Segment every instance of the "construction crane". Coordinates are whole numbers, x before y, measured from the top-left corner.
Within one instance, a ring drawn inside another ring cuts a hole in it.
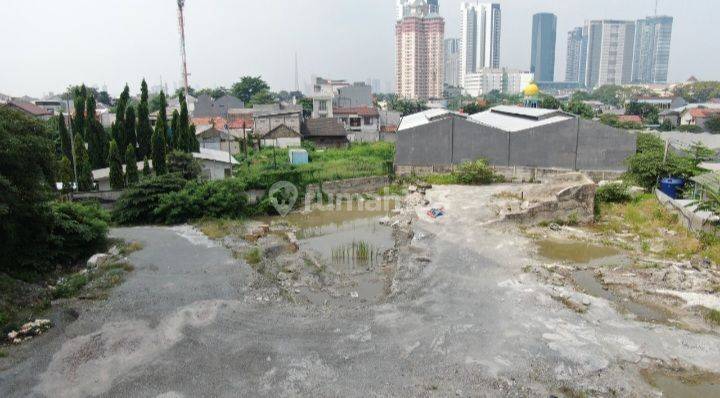
[[[189,83],[188,78],[189,74],[187,68],[186,50],[185,41],[184,16],[184,11],[185,0],[177,0],[178,10],[178,19],[180,36],[181,54],[182,68],[184,88],[185,97],[187,98],[189,94]]]

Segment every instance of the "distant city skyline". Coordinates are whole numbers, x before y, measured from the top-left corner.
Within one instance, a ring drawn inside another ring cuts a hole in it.
[[[294,89],[294,53],[298,52],[301,88],[312,74],[363,82],[370,76],[384,87],[394,82],[394,25],[397,13],[395,0],[340,1],[334,0],[278,0],[273,2],[250,0],[241,3],[230,0],[215,0],[211,5],[190,0],[186,3],[187,45],[190,85],[195,88],[229,86],[243,75],[262,76],[275,91]],[[63,3],[46,0],[27,1],[0,0],[4,13],[0,14],[0,30],[5,38],[3,60],[0,66],[0,93],[16,96],[28,95],[39,97],[48,92],[61,92],[69,85],[84,82],[91,86],[106,87],[116,97],[126,82],[136,94],[143,76],[152,87],[164,82],[171,90],[180,80],[180,62],[175,2],[128,0],[121,2],[100,2],[88,0],[69,0]],[[563,80],[566,67],[567,32],[589,20],[609,19],[640,20],[653,15],[654,0],[602,0],[537,0],[530,2],[500,0],[503,20],[501,66],[516,69],[528,69],[530,62],[533,13],[548,12],[556,14],[558,38],[556,47],[555,80]],[[684,81],[692,75],[704,80],[720,80],[720,53],[714,40],[709,39],[720,16],[720,4],[710,0],[675,1],[660,0],[658,13],[674,17],[668,76],[668,82]],[[445,21],[445,38],[460,37],[460,0],[439,0],[438,8]],[[253,15],[239,23],[232,16]]]

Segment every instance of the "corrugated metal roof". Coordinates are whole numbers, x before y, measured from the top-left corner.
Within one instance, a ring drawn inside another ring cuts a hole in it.
[[[558,113],[557,110],[550,109],[534,108],[515,106],[503,105],[493,107],[490,111],[516,115],[521,116],[533,118],[541,118],[546,117],[550,115]]]
[[[499,107],[469,116],[468,120],[490,127],[509,132],[517,132],[555,123],[566,121],[573,118],[553,110],[538,109],[534,108],[508,107],[503,106],[504,109],[513,108],[508,110],[514,114],[495,112],[493,110]],[[519,109],[527,109],[530,111],[522,111]],[[558,116],[549,116],[554,113]]]
[[[400,131],[424,125],[438,119],[452,115],[457,115],[462,117],[466,117],[464,115],[444,109],[428,109],[428,110],[402,117],[398,131]]]
[[[702,174],[691,178],[691,180],[700,185],[706,188],[708,188],[716,192],[720,190],[720,172],[712,172],[710,173]]]

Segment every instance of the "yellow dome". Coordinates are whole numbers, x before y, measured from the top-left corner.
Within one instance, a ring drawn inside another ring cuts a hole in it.
[[[529,85],[524,89],[524,95],[527,97],[532,97],[538,95],[540,91],[537,85],[533,83]]]

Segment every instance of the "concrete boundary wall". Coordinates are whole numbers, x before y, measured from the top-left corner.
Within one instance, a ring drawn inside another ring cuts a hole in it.
[[[450,169],[461,162],[485,158],[495,167],[525,167],[539,169],[557,169],[577,171],[621,172],[626,170],[625,160],[636,151],[637,134],[607,126],[595,121],[584,120],[574,117],[568,120],[515,132],[509,132],[472,122],[457,115],[398,132],[396,146],[396,172],[401,175],[407,166],[414,168]]]
[[[695,233],[699,233],[704,232],[716,234],[717,228],[719,222],[718,217],[711,212],[707,211],[698,211],[696,206],[692,200],[673,199],[656,188],[655,193],[658,200],[665,208],[679,216],[680,223],[686,228]]]

